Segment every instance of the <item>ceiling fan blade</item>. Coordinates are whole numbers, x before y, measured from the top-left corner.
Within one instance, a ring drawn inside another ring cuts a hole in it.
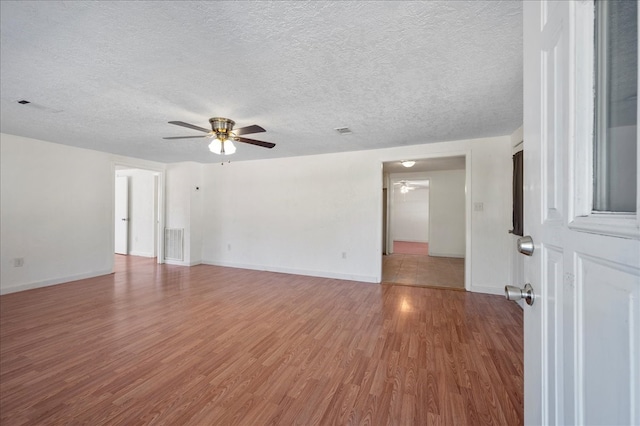
[[[181,136],[175,137],[163,137],[163,139],[171,140],[176,139],[181,139],[198,138],[203,138],[208,136],[206,135],[199,136],[201,135],[197,136],[185,136],[179,137]]]
[[[256,133],[265,132],[266,130],[260,126],[258,125],[250,125],[252,126],[241,127],[243,128],[234,129],[233,131],[236,135],[240,135]]]
[[[241,137],[234,137],[233,140],[236,141],[246,143],[263,147],[268,148],[273,148],[275,145],[275,143],[266,142],[247,138]]]
[[[192,129],[200,131],[207,133],[211,133],[211,129],[207,129],[197,126],[185,122],[179,121],[171,121],[168,123],[172,124]]]

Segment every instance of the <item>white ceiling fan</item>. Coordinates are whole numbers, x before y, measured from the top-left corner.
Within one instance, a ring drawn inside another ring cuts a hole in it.
[[[409,192],[418,188],[424,189],[429,187],[429,181],[417,181],[401,180],[393,183],[398,186],[399,186],[400,192],[405,194]]]
[[[402,180],[404,181],[399,181],[394,183],[394,185],[399,185],[400,187],[400,192],[404,194],[405,194],[412,190],[415,190],[416,188],[415,186],[411,186],[411,182],[410,181]]]

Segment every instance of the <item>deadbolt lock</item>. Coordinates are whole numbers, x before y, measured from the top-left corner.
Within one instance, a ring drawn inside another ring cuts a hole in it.
[[[517,240],[517,248],[520,253],[531,257],[534,251],[534,245],[533,240],[531,236],[523,236]]]

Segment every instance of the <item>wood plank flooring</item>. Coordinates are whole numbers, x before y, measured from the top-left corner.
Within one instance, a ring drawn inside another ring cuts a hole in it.
[[[200,265],[191,268],[156,264],[147,259],[128,257],[118,259],[119,273],[0,297],[0,425],[108,424],[209,425],[466,425],[485,424],[518,425],[523,423],[522,311],[516,304],[495,296],[426,288],[372,284]]]
[[[420,286],[425,286],[437,288],[449,288],[453,289],[464,290],[464,276],[465,260],[461,258],[437,257],[425,255],[392,253],[394,254],[383,256],[382,280],[386,283]]]
[[[406,241],[401,241],[393,240],[393,253],[400,254],[406,254],[425,255],[425,256],[429,254],[429,244],[427,243],[410,242]]]

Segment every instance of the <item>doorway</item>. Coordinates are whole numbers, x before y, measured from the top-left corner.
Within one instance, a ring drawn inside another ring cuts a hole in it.
[[[465,290],[465,278],[466,236],[466,163],[465,156],[448,157],[411,160],[412,167],[403,166],[401,162],[389,162],[383,164],[384,186],[387,190],[383,216],[386,243],[383,247],[382,272],[382,281],[389,283]]]
[[[151,258],[157,258],[157,263],[162,263],[163,240],[161,236],[161,225],[163,212],[161,206],[163,177],[161,171],[151,170],[116,164],[114,172],[114,254],[129,255]]]

